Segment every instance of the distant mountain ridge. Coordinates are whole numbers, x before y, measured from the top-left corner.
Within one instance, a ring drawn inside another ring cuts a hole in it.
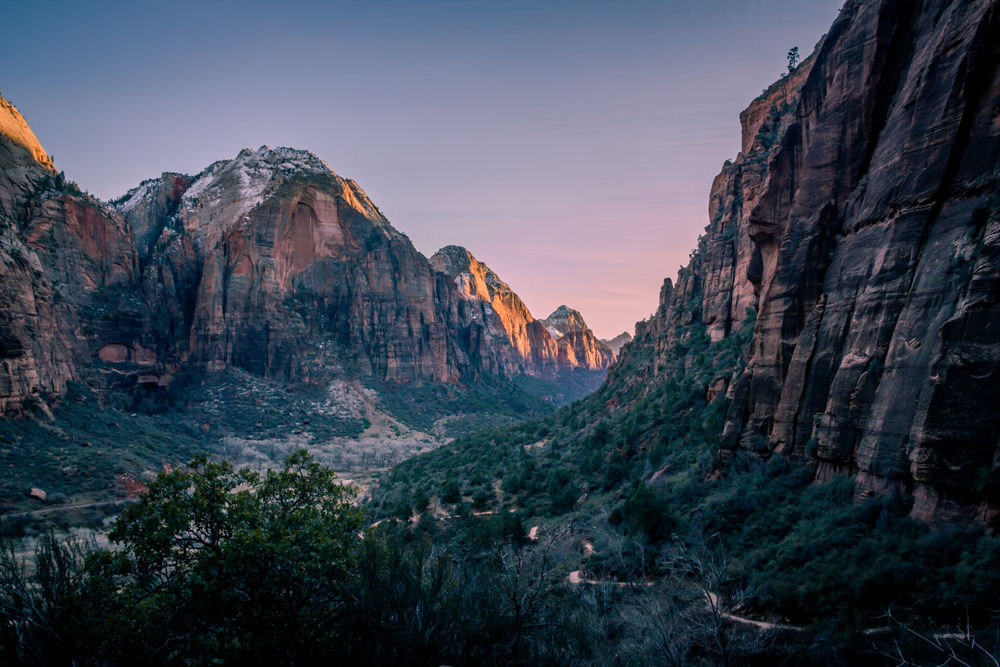
[[[620,353],[622,348],[632,340],[632,335],[626,331],[610,339],[601,339],[601,342],[614,352],[616,356]]]
[[[511,362],[522,367],[530,374],[537,375],[567,372],[576,369],[603,372],[614,362],[614,354],[596,339],[577,311],[571,311],[576,317],[576,330],[553,333],[551,318],[542,320],[535,319],[523,302],[491,269],[477,259],[465,248],[453,245],[444,247],[429,259],[435,269],[452,277],[459,291],[471,301],[477,301],[489,306],[496,318],[488,312],[483,312],[483,321],[493,337],[506,335],[519,357]],[[573,333],[568,338],[564,333]]]
[[[334,378],[361,378],[394,383],[475,383],[488,378],[538,377],[558,382],[561,373],[579,369],[594,374],[590,384],[596,388],[614,357],[595,341],[584,341],[582,348],[558,344],[501,280],[472,257],[467,262],[470,280],[457,282],[447,263],[431,264],[404,235],[393,228],[358,184],[335,174],[326,163],[308,151],[263,146],[214,163],[195,176],[169,172],[143,182],[109,205],[82,193],[58,174],[21,114],[4,99],[0,108],[0,223],[1,307],[0,412],[16,412],[24,401],[63,393],[67,381],[87,376],[93,386],[166,391],[185,368],[238,368],[275,380],[322,385]]]

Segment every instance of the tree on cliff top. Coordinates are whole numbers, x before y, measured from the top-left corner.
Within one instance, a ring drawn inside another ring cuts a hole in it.
[[[800,62],[799,49],[796,45],[790,49],[787,54],[787,65],[788,73],[792,73],[799,63]]]

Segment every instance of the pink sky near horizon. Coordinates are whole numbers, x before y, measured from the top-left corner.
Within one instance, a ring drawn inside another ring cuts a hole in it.
[[[18,106],[57,165],[84,188],[106,200],[163,171],[195,172],[248,146],[291,146],[313,151],[342,176],[356,179],[391,221],[427,256],[445,244],[463,245],[500,275],[522,298],[536,317],[545,317],[562,303],[578,309],[598,336],[611,338],[654,312],[662,279],[675,276],[707,223],[708,191],[723,162],[740,150],[738,113],[785,69],[785,51],[796,44],[806,56],[836,16],[841,0],[662,0],[550,2],[465,0],[271,3],[179,0],[169,5],[122,2],[81,3],[53,0],[9,0],[3,10],[9,28],[0,49],[4,63],[15,63],[0,80],[2,94]]]

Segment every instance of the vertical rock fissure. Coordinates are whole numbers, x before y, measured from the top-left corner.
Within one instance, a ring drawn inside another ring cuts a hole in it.
[[[907,63],[911,61],[914,49],[913,24],[917,2],[913,0],[898,0],[883,4],[876,33],[879,44],[883,43],[880,34],[883,30],[889,33],[885,38],[887,44],[884,50],[877,48],[874,63],[871,71],[873,79],[877,76],[879,80],[868,82],[869,89],[873,91],[874,98],[870,118],[871,128],[869,132],[863,162],[849,187],[854,187],[868,171],[892,107],[892,103],[904,78]]]
[[[824,294],[820,296],[810,315],[815,317],[815,323],[807,322],[803,328],[803,333],[812,326],[813,330],[802,383],[795,401],[797,408],[793,417],[792,426],[789,433],[792,439],[784,444],[785,449],[790,453],[795,451],[797,444],[797,436],[800,420],[800,414],[804,407],[803,398],[811,380],[816,349],[816,345],[819,339],[819,333],[822,328],[826,298]]]
[[[930,233],[948,199],[958,172],[962,158],[972,134],[976,113],[988,86],[991,71],[996,71],[996,64],[990,56],[990,49],[985,49],[984,44],[996,43],[990,40],[1000,40],[998,21],[1000,14],[996,4],[988,9],[983,21],[979,25],[970,45],[965,77],[957,76],[953,89],[952,97],[960,97],[963,91],[972,92],[966,96],[960,120],[941,180],[932,197],[931,207],[921,232],[907,293],[911,293]],[[984,51],[988,54],[984,57],[975,57]]]

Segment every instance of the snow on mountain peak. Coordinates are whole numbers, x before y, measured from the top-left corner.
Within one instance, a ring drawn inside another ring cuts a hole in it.
[[[197,176],[183,196],[184,205],[196,205],[200,201],[217,199],[225,193],[231,194],[239,202],[237,215],[245,214],[254,208],[287,177],[300,172],[326,174],[339,179],[326,163],[311,152],[287,147],[271,148],[265,145],[255,150],[244,148],[234,159],[215,162]]]
[[[586,331],[588,328],[581,314],[576,310],[565,305],[561,305],[543,321],[546,325],[560,332],[560,334],[565,334],[571,331]]]
[[[154,207],[157,199],[162,197],[165,176],[179,176],[183,178],[183,189],[176,190],[179,201],[173,208],[178,221],[187,231],[198,248],[207,252],[232,230],[249,223],[252,212],[280,192],[284,184],[292,182],[303,187],[313,187],[332,197],[338,197],[348,206],[359,212],[374,224],[391,231],[388,222],[363,190],[352,180],[341,178],[322,160],[312,152],[286,147],[272,148],[265,145],[257,149],[244,148],[232,159],[216,161],[193,177],[176,174],[165,174],[159,178],[144,181],[113,204],[126,216],[136,210]]]

